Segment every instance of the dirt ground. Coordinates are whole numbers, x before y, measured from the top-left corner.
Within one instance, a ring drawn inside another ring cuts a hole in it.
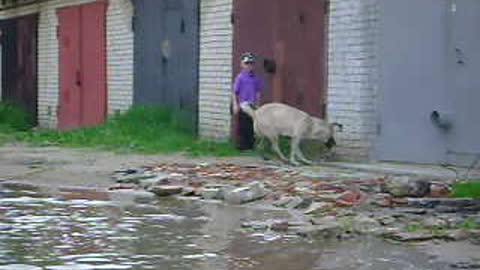
[[[117,153],[100,151],[92,149],[78,149],[55,147],[33,147],[22,144],[10,144],[0,148],[0,181],[19,181],[41,185],[58,186],[107,187],[113,183],[111,176],[114,171],[121,169],[132,168],[164,162],[193,163],[207,163],[226,162],[236,164],[247,164],[266,165],[271,164],[259,158],[251,156],[231,157],[220,158],[216,157],[204,157],[194,158],[179,154],[163,155],[115,154]]]
[[[160,163],[229,163],[237,165],[247,165],[288,167],[287,165],[274,161],[265,161],[259,157],[251,156],[225,157],[190,157],[180,154],[156,155],[119,154],[91,149],[78,149],[55,147],[34,147],[19,143],[0,146],[0,181],[21,181],[38,185],[47,185],[57,187],[64,186],[101,187],[107,187],[115,182],[111,179],[112,173],[117,170],[131,168],[136,168],[147,165],[154,165]],[[435,165],[426,165],[387,163],[359,163],[329,162],[322,165],[292,168],[312,177],[327,178],[332,180],[345,178],[352,179],[374,179],[388,175],[411,175],[444,180],[454,179],[455,175],[450,171]],[[471,176],[480,177],[480,169],[470,172]],[[464,175],[468,168],[457,168],[460,175]]]
[[[252,157],[228,157],[224,158],[210,157],[192,158],[180,154],[164,155],[152,155],[118,154],[110,152],[104,152],[91,149],[77,149],[54,147],[33,147],[22,144],[10,144],[0,148],[0,181],[12,180],[15,181],[22,181],[39,185],[62,186],[105,187],[112,185],[113,181],[109,176],[116,170],[135,167],[163,162],[197,163],[227,162],[237,164],[268,164],[260,158]]]

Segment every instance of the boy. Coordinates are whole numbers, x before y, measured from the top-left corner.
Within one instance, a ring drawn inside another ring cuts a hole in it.
[[[249,150],[254,148],[254,139],[253,120],[246,113],[242,111],[242,106],[248,106],[257,104],[260,98],[260,93],[263,87],[263,83],[259,76],[254,73],[256,57],[253,53],[248,52],[241,55],[241,63],[242,71],[237,76],[234,83],[232,95],[232,103],[234,116],[238,116],[238,123],[236,133],[238,140],[237,148],[240,150]]]

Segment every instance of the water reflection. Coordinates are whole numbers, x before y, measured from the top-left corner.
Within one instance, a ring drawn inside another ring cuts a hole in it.
[[[142,269],[263,269],[268,270],[303,269],[419,269],[449,269],[444,265],[426,260],[423,254],[406,247],[394,246],[376,240],[344,242],[310,242],[292,235],[269,232],[263,233],[238,230],[242,221],[275,218],[286,218],[287,213],[281,212],[248,209],[220,204],[168,199],[154,200],[147,203],[135,203],[129,196],[121,197],[121,201],[111,200],[108,193],[92,194],[84,190],[63,190],[58,196],[33,190],[19,190],[0,187],[0,270],[37,270]]]

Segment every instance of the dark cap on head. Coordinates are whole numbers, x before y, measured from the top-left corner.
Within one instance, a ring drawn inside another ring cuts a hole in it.
[[[256,59],[256,57],[253,53],[249,52],[248,52],[241,54],[241,62],[244,63],[255,63]]]

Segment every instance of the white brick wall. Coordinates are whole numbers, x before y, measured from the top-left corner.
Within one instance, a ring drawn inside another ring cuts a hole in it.
[[[59,49],[56,31],[58,23],[56,12],[57,8],[94,2],[96,0],[53,0],[41,3],[6,11],[0,13],[0,18],[14,17],[39,12],[38,41],[38,118],[40,126],[46,128],[57,128],[57,112],[59,92]],[[107,75],[108,107],[109,113],[119,110],[126,110],[132,104],[133,78],[133,35],[130,22],[133,8],[129,0],[110,0],[107,15]]]
[[[331,0],[329,24],[329,33],[327,110],[329,120],[344,124],[344,131],[338,134],[338,145],[337,152],[341,157],[351,159],[362,159],[369,158],[372,154],[376,130],[377,115],[376,102],[378,83],[378,62],[376,57],[377,49],[377,38],[379,6],[378,0]]]
[[[133,84],[134,38],[132,28],[132,19],[134,8],[130,0],[111,0],[107,12],[107,65],[108,87],[108,112],[111,114],[117,111],[125,111],[132,105],[133,99]]]
[[[233,31],[230,21],[230,15],[232,11],[232,0],[201,0],[200,5],[200,56],[199,60],[200,64],[199,69],[199,132],[201,137],[205,137],[224,140],[230,137],[230,120],[229,107],[232,76]]]

